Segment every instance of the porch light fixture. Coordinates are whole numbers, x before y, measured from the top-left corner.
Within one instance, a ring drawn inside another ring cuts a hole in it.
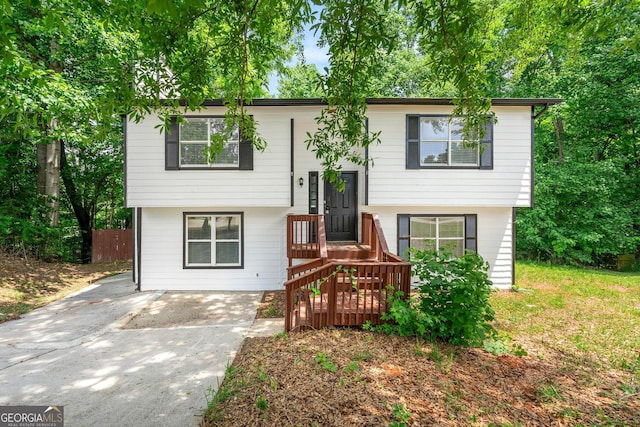
[[[300,177],[298,181],[300,187],[303,187],[304,183],[304,181],[303,177]]]

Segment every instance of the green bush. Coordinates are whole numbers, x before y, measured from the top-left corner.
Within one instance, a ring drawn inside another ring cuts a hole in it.
[[[383,332],[401,335],[413,335],[444,340],[456,345],[473,346],[481,346],[486,338],[495,336],[496,332],[489,322],[494,320],[494,311],[489,303],[489,297],[493,286],[488,277],[489,264],[474,252],[467,252],[464,256],[456,257],[447,252],[418,251],[412,249],[411,254],[414,275],[418,278],[419,285],[418,292],[408,300],[403,300],[397,293],[389,298],[389,307],[383,318],[394,323],[382,325],[377,329]]]

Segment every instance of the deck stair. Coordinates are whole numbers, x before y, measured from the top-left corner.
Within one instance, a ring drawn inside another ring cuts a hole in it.
[[[354,241],[333,241],[331,242],[327,242],[327,248],[328,258],[334,260],[347,260],[354,261],[352,260],[367,261],[376,261],[375,257],[375,253],[372,252],[371,246]]]
[[[390,287],[409,295],[411,265],[389,252],[378,218],[375,214],[362,213],[362,242],[327,242],[324,230],[324,217],[320,215],[288,215],[287,254],[289,259],[288,280],[285,284],[286,294],[286,310],[285,327],[287,331],[339,326],[359,326],[369,321],[375,324],[381,323],[381,314],[386,310],[386,294]]]

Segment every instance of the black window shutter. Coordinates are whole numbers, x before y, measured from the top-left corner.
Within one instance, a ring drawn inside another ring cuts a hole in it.
[[[415,115],[407,115],[407,136],[406,159],[406,169],[420,169],[420,150],[419,127],[419,116]]]
[[[410,216],[405,214],[400,214],[397,216],[398,220],[398,228],[397,232],[398,240],[398,248],[397,255],[407,260],[408,260],[409,234],[409,224]]]
[[[250,140],[245,139],[241,139],[239,146],[239,170],[253,170],[253,146]]]
[[[477,215],[474,214],[470,215],[465,215],[465,248],[470,250],[477,251]]]
[[[480,144],[480,169],[493,169],[493,125],[490,121],[486,126],[485,130],[485,134],[483,139]]]
[[[165,170],[179,170],[179,128],[176,117],[171,117],[169,127],[165,129]]]

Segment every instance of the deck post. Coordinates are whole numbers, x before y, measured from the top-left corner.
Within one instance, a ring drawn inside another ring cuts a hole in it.
[[[329,277],[328,285],[328,296],[327,319],[327,327],[333,327],[335,324],[335,315],[337,298],[336,291],[337,275],[332,273]]]

